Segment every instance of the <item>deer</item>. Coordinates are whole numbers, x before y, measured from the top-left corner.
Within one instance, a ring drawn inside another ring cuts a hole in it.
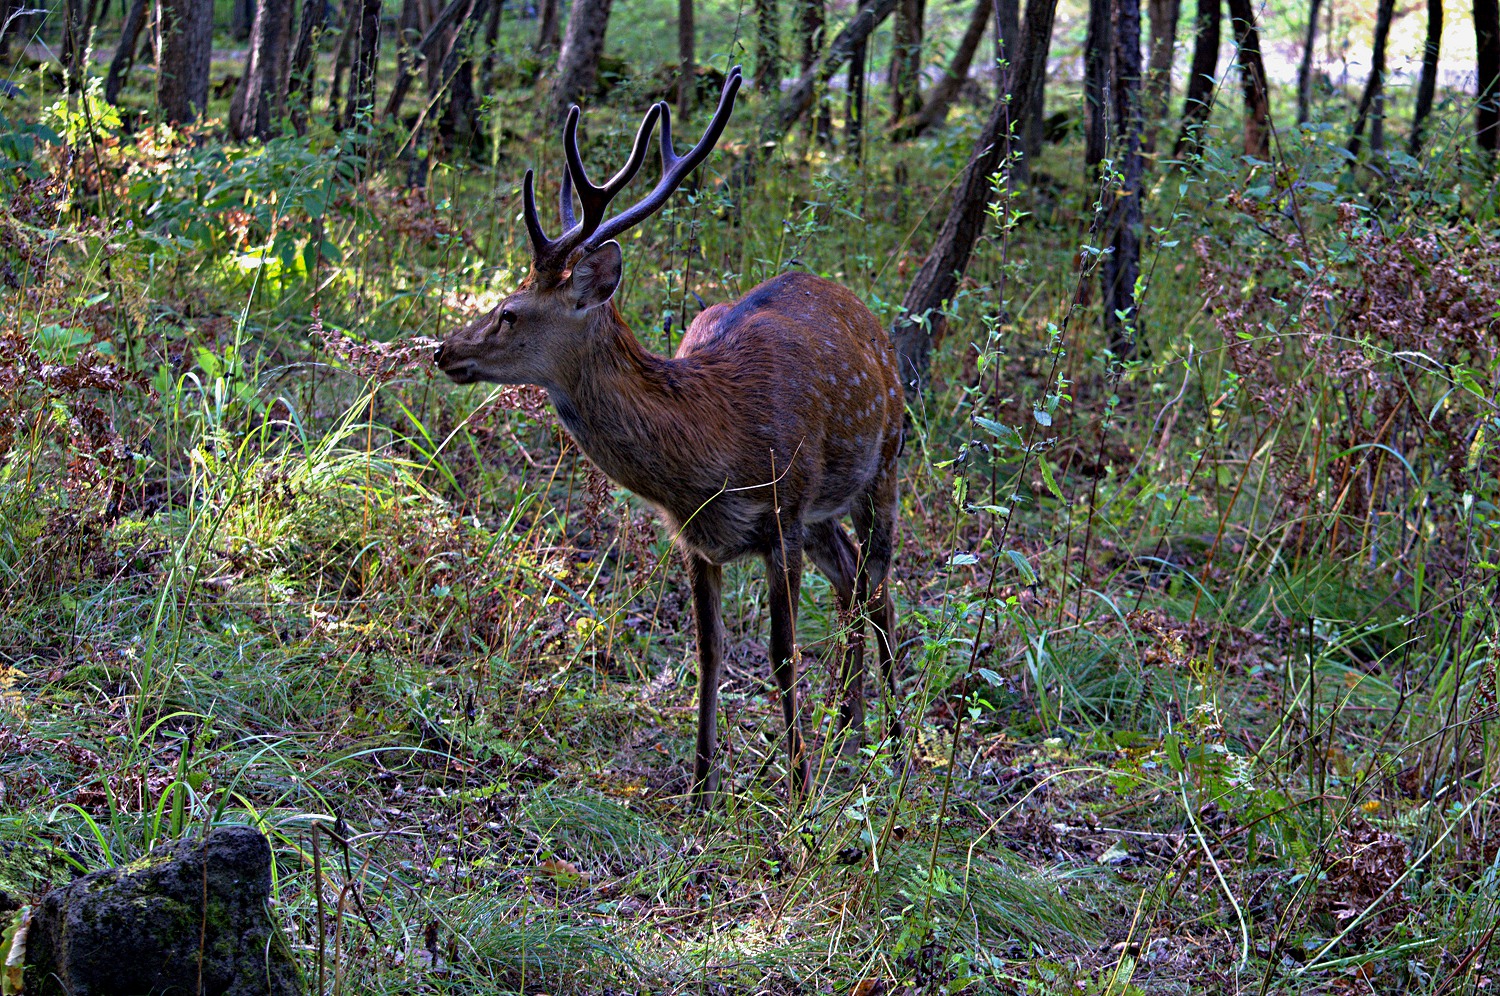
[[[742,75],[737,66],[727,76],[715,113],[699,141],[684,156],[675,154],[669,107],[661,101],[647,110],[624,166],[600,186],[589,180],[578,146],[579,107],[572,106],[563,129],[564,168],[560,190],[561,235],[549,238],[538,219],[533,169],[524,172],[521,204],[531,252],[531,270],[513,293],[439,343],[433,361],[453,382],[539,385],[579,449],[610,479],[649,502],[664,519],[686,564],[697,640],[697,735],[691,798],[704,807],[718,795],[717,718],[725,639],[721,602],[723,565],[744,557],[761,557],[768,577],[771,628],[769,655],[785,726],[791,798],[808,792],[810,772],[797,699],[796,621],[804,555],[830,580],[840,617],[856,623],[841,645],[839,714],[834,733],[847,746],[864,726],[864,645],[866,625],[872,626],[891,715],[888,733],[901,736],[896,707],[895,610],[889,584],[898,512],[898,458],[903,445],[904,399],[891,340],[873,314],[851,290],[819,276],[790,270],[761,283],[735,302],[710,305],[689,325],[670,359],[644,349],[613,301],[624,271],[619,236],[657,212],[714,148],[730,118]],[[640,170],[658,122],[661,177],[645,197],[607,219],[605,211]]]

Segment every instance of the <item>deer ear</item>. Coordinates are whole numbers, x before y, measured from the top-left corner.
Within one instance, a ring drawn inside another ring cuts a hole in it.
[[[581,258],[572,268],[571,282],[579,310],[588,310],[603,304],[614,295],[622,276],[622,252],[618,242],[611,240]]]

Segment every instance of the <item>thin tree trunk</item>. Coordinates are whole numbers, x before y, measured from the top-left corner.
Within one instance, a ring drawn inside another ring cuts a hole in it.
[[[763,118],[760,128],[760,139],[762,147],[779,142],[812,104],[815,91],[826,88],[827,81],[850,59],[856,46],[868,39],[873,32],[894,10],[897,0],[874,0],[859,9],[855,16],[827,48],[822,57],[799,78],[783,96],[779,103]]]
[[[858,162],[862,160],[863,146],[863,130],[865,109],[866,67],[868,59],[868,39],[861,39],[852,50],[849,64],[846,109],[845,150]]]
[[[342,87],[343,76],[349,66],[355,35],[353,20],[356,0],[344,0],[342,5],[343,23],[339,46],[335,55],[329,98],[329,114],[336,124],[340,120]]]
[[[489,4],[499,0],[473,0],[471,8],[459,23],[457,32],[441,62],[439,90],[431,98],[436,100],[446,93],[444,110],[438,124],[438,133],[451,144],[474,145],[480,137],[479,123],[473,83],[474,68],[472,56],[480,26],[487,17]]]
[[[434,17],[416,41],[409,41],[403,46],[406,62],[398,52],[398,67],[400,71],[382,115],[388,120],[398,120],[405,99],[419,69],[425,69],[429,96],[436,96],[444,84],[443,66],[448,54],[453,51],[458,37],[458,25],[468,22],[479,0],[452,0]],[[409,0],[404,7],[401,24],[404,36],[415,29],[421,13],[420,0]]]
[[[422,58],[418,43],[423,34],[420,25],[420,0],[403,0],[397,26],[397,43],[395,79],[382,115],[385,120],[392,121],[397,120],[403,104],[418,71]]]
[[[679,77],[677,108],[679,120],[686,124],[696,98],[697,78],[696,70],[694,8],[694,0],[678,0],[678,21]]]
[[[542,53],[556,50],[559,46],[559,12],[560,0],[542,0],[538,18],[539,22],[537,39],[533,49],[537,52]]]
[[[1267,78],[1261,53],[1252,0],[1227,0],[1237,47],[1245,102],[1244,141],[1245,154],[1262,159],[1268,159],[1270,155],[1270,114]]]
[[[976,0],[967,28],[941,80],[930,89],[920,109],[913,115],[898,123],[892,134],[893,141],[901,141],[918,136],[945,119],[949,108],[968,76],[971,64],[989,22],[994,0]]]
[[[1303,51],[1298,73],[1297,119],[1299,125],[1304,123],[1310,118],[1313,60],[1315,47],[1317,23],[1322,0],[1309,0],[1308,19],[1304,37]]]
[[[479,74],[479,96],[481,100],[487,98],[493,90],[495,62],[498,48],[498,35],[504,10],[504,0],[495,0],[490,10],[483,41],[484,55]]]
[[[120,39],[109,68],[105,84],[105,100],[114,105],[132,67],[141,29],[146,19],[146,0],[131,0],[123,22]]]
[[[61,46],[61,60],[64,72],[66,93],[71,97],[82,93],[87,28],[84,23],[85,17],[83,0],[65,0],[63,12],[63,28]]]
[[[288,84],[289,113],[294,128],[299,135],[305,134],[313,94],[317,53],[328,18],[328,0],[303,0],[298,35],[291,62]]]
[[[779,5],[778,0],[754,0],[756,23],[756,62],[753,82],[758,92],[765,93],[779,89],[784,70],[781,50]]]
[[[1476,107],[1475,126],[1476,146],[1491,153],[1500,150],[1500,3],[1495,0],[1473,0],[1473,15],[1476,37],[1476,64],[1479,99]]]
[[[997,70],[997,84],[1002,92],[1012,92],[1014,84],[1014,70],[1020,56],[1022,37],[1020,29],[1020,0],[994,0],[997,24],[995,38]]]
[[[1106,157],[1112,109],[1110,67],[1114,35],[1111,24],[1111,0],[1089,0],[1083,60],[1084,79],[1083,83],[1085,160],[1091,183],[1097,182],[1100,167]]]
[[[256,0],[233,0],[231,7],[231,33],[235,40],[243,42],[250,38],[256,13]]]
[[[1414,157],[1419,154],[1425,141],[1425,127],[1434,102],[1443,24],[1443,0],[1427,0],[1427,24],[1422,67],[1407,152]]]
[[[1371,70],[1359,103],[1355,121],[1347,147],[1351,155],[1357,156],[1361,149],[1364,130],[1372,109],[1380,110],[1379,105],[1382,94],[1385,71],[1387,42],[1394,9],[1394,0],[1379,0],[1372,49]]]
[[[1212,104],[1213,93],[1216,82],[1223,0],[1197,0],[1194,50],[1188,79],[1179,135],[1174,150],[1174,158],[1180,158],[1190,152],[1196,152],[1201,146],[1199,131],[1207,120]]]
[[[925,0],[899,0],[896,9],[890,68],[891,113],[890,120],[894,126],[907,115],[915,113],[920,108],[920,91]]]
[[[1123,186],[1109,191],[1107,225],[1112,251],[1103,258],[1100,267],[1104,325],[1108,347],[1115,355],[1126,359],[1136,353],[1136,318],[1134,292],[1140,269],[1140,243],[1143,164],[1141,153],[1142,116],[1141,111],[1140,11],[1139,0],[1112,0],[1109,79],[1112,91],[1110,111],[1117,144],[1115,158]]]
[[[380,0],[358,0],[358,6],[351,0],[351,13],[345,30],[355,33],[350,73],[348,97],[343,117],[343,126],[350,127],[363,118],[367,121],[373,113],[375,99],[380,20]]]
[[[982,129],[968,164],[956,184],[953,201],[936,241],[903,298],[902,312],[890,332],[897,351],[900,375],[908,397],[913,400],[925,389],[932,350],[946,332],[941,307],[952,300],[988,216],[985,208],[991,193],[990,179],[1009,155],[1009,136],[1013,123],[1027,121],[1032,112],[1031,103],[1041,101],[1050,39],[1056,11],[1056,0],[1028,0],[1012,75],[1014,93],[999,87],[995,104]],[[1012,161],[1012,180],[1018,180],[1025,158]]]
[[[292,17],[292,0],[260,0],[257,6],[245,68],[231,102],[228,125],[231,138],[241,140],[253,137],[263,140],[270,138],[274,122],[284,114]]]
[[[1145,116],[1147,123],[1143,143],[1147,151],[1154,152],[1158,133],[1168,114],[1172,87],[1172,70],[1175,45],[1182,0],[1148,0],[1150,23],[1150,39],[1147,94],[1145,104]]]
[[[972,254],[973,246],[989,219],[985,208],[992,194],[990,179],[998,168],[1003,157],[1012,108],[1006,94],[1000,93],[979,135],[965,169],[957,181],[951,206],[934,244],[903,297],[902,309],[890,332],[898,357],[898,372],[909,401],[918,400],[927,383],[932,350],[941,341],[946,330],[941,308],[953,298]]]
[[[599,59],[603,53],[612,0],[574,0],[547,101],[545,120],[555,124],[562,124],[571,104],[587,99],[595,84]]]
[[[160,0],[160,23],[161,43],[156,99],[161,116],[169,123],[181,124],[195,122],[207,106],[212,33],[212,0]]]
[[[1022,128],[1023,156],[1016,166],[1016,179],[1023,182],[1029,178],[1030,164],[1040,155],[1043,139],[1043,117],[1048,56],[1058,0],[1026,0],[1025,19],[1021,30],[1022,36],[1021,51],[1014,67],[1016,87],[1011,118]]]
[[[800,49],[799,67],[804,74],[817,62],[825,42],[826,22],[825,0],[800,0],[798,24],[798,38]],[[826,88],[820,87],[817,94],[818,104],[813,126],[815,139],[823,145],[831,142],[831,112],[827,102]]]

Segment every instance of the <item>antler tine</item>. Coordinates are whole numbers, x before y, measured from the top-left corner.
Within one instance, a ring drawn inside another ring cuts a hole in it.
[[[732,113],[735,97],[742,83],[741,67],[735,65],[727,76],[716,111],[699,142],[684,156],[677,156],[672,146],[670,112],[665,103],[658,104],[661,121],[661,143],[662,177],[648,195],[586,236],[588,247],[594,247],[622,233],[658,211],[692,171],[704,160],[720,138]]]
[[[559,196],[559,209],[565,231],[574,228],[577,223],[573,207],[573,187],[570,169],[564,167]]]
[[[553,243],[546,235],[540,223],[536,206],[534,186],[534,171],[528,168],[524,176],[523,185],[523,218],[532,244],[534,261],[544,259],[547,255]]]

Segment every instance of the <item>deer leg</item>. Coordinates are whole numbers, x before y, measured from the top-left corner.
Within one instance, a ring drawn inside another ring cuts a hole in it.
[[[721,567],[690,551],[686,556],[691,585],[699,655],[698,692],[698,724],[692,796],[695,805],[706,806],[717,791],[718,776],[713,766],[716,747],[718,693],[722,670],[724,636],[721,611]]]
[[[842,649],[839,671],[840,714],[837,729],[840,736],[852,728],[857,732],[864,728],[864,653],[865,625],[859,548],[838,521],[825,520],[807,527],[805,550],[814,563],[831,581],[842,623],[847,618],[850,629]]]
[[[896,474],[893,460],[875,483],[868,499],[855,501],[852,511],[856,532],[864,552],[864,560],[859,582],[860,597],[866,615],[872,625],[884,683],[892,736],[900,738],[902,732],[896,695],[895,624],[895,607],[889,588],[889,576],[893,554],[897,512]]]
[[[802,551],[801,537],[793,535],[783,523],[783,537],[766,557],[771,621],[771,666],[780,694],[785,723],[792,796],[799,796],[805,793],[810,777],[809,766],[800,726],[800,713],[797,706],[797,665],[795,653],[795,633],[798,597],[800,592]]]

